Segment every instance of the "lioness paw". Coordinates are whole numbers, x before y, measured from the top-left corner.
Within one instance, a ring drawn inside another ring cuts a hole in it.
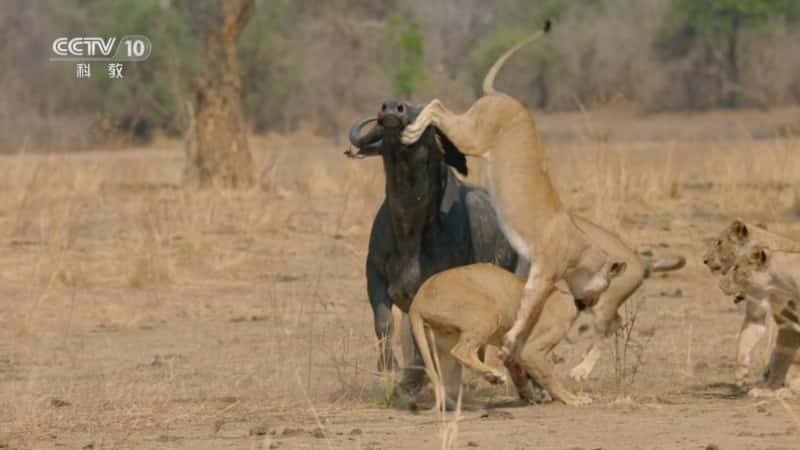
[[[505,384],[507,382],[507,378],[504,374],[497,372],[489,372],[485,374],[485,378],[489,383],[497,385],[501,384]]]
[[[401,142],[405,145],[409,145],[413,144],[418,141],[425,129],[428,125],[425,120],[421,120],[421,117],[414,122],[406,126],[406,127],[403,131],[401,138]]]
[[[791,389],[786,388],[782,388],[775,390],[764,388],[752,388],[748,393],[749,396],[753,398],[773,398],[784,399],[793,398],[793,393]]]
[[[434,99],[427,105],[422,110],[414,121],[414,122],[406,126],[401,136],[401,142],[405,145],[410,145],[418,141],[427,127],[433,123],[433,117],[436,110],[441,109],[441,103],[438,99]]]
[[[592,371],[592,367],[588,367],[582,363],[570,369],[569,375],[572,379],[576,381],[584,381],[588,378]]]
[[[591,397],[584,395],[577,396],[573,396],[570,398],[564,399],[564,403],[569,406],[580,407],[591,405],[592,401]]]

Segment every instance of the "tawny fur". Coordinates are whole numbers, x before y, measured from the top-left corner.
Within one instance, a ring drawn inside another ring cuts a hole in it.
[[[434,392],[445,392],[452,397],[457,391],[461,378],[461,365],[474,370],[491,382],[505,382],[505,375],[481,362],[478,357],[478,350],[483,344],[500,345],[504,334],[513,324],[524,287],[524,282],[516,276],[489,264],[474,264],[444,271],[428,279],[419,290],[409,311],[411,327],[426,366],[426,370],[435,387]],[[521,336],[524,343],[517,359],[527,374],[556,399],[570,405],[579,405],[590,403],[588,397],[578,397],[566,390],[555,376],[547,356],[568,331],[578,312],[570,295],[557,289],[546,300],[539,322],[532,331]],[[426,332],[426,326],[433,335],[440,365],[435,364],[430,340]],[[522,384],[528,380],[514,380],[518,389],[525,389]],[[446,388],[438,384],[441,375]],[[437,397],[437,406],[444,400]]]
[[[640,259],[613,234],[583,219],[574,216],[565,210],[548,174],[544,151],[533,117],[521,103],[508,96],[494,91],[492,81],[504,61],[522,45],[518,45],[502,56],[490,71],[484,84],[485,94],[465,113],[460,115],[449,112],[438,99],[431,101],[412,124],[405,128],[403,142],[414,142],[428,125],[436,125],[464,154],[487,158],[490,193],[504,232],[518,252],[532,259],[531,270],[523,275],[528,279],[514,323],[504,339],[504,352],[512,355],[519,336],[527,331],[542,309],[545,300],[553,291],[558,280],[567,280],[579,273],[600,271],[609,260],[626,261],[628,268],[624,276],[610,287],[600,287],[607,290],[597,299],[584,299],[598,302],[596,330],[605,336],[612,332],[618,318],[617,309],[643,281],[645,268]],[[572,375],[579,380],[588,376],[599,355],[599,347],[593,345],[583,362],[573,370]]]
[[[763,226],[744,223],[737,219],[725,228],[709,246],[703,258],[704,263],[715,277],[720,278],[732,268],[738,254],[748,250],[754,245],[762,245],[771,248],[792,248],[797,245],[794,241],[784,236],[769,231]],[[775,323],[767,318],[771,316],[770,303],[785,301],[779,298],[772,299],[768,298],[760,299],[747,296],[743,320],[737,339],[737,364],[735,374],[737,384],[743,385],[750,370],[753,350],[765,334],[772,335],[768,328]],[[776,340],[769,339],[768,350],[770,354],[770,365],[768,385],[776,385],[784,383],[779,374],[786,373],[791,365],[796,366],[789,371],[800,375],[800,352],[791,360],[792,351],[776,347]],[[791,342],[791,337],[783,336],[794,332],[779,328],[777,341]],[[740,294],[736,291],[732,295]]]

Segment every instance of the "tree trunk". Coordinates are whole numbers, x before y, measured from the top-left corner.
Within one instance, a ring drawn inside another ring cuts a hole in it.
[[[251,17],[254,9],[254,0],[217,0],[218,16],[206,23],[200,31],[207,59],[207,72],[205,77],[195,80],[193,84],[194,108],[190,108],[190,126],[185,144],[186,160],[183,184],[195,187],[211,187],[236,188],[252,186],[253,180],[253,161],[247,138],[247,129],[242,110],[241,87],[237,62],[237,40],[242,30]]]

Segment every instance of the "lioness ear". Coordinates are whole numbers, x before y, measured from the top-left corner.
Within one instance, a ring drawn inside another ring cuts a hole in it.
[[[751,254],[751,261],[758,266],[765,266],[768,259],[768,255],[766,249],[762,248],[755,248]]]
[[[612,278],[621,275],[625,271],[627,267],[627,263],[625,262],[614,262],[611,266],[610,270],[609,271],[609,278]]]
[[[749,231],[747,227],[741,220],[737,219],[730,225],[730,230],[734,236],[741,240],[747,239],[748,235],[749,235]]]

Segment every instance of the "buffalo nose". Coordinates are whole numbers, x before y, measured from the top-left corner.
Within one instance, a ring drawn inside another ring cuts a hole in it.
[[[391,128],[396,127],[400,124],[400,118],[395,115],[391,113],[388,113],[383,116],[382,120],[382,124],[383,126]]]

